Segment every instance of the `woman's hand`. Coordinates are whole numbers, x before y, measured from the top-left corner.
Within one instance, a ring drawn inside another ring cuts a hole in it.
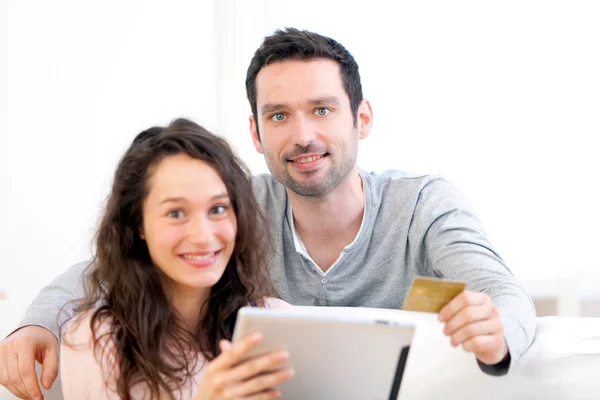
[[[245,355],[262,340],[262,335],[256,333],[233,345],[227,340],[220,341],[221,354],[207,365],[205,372],[194,400],[228,400],[232,399],[255,400],[263,400],[279,398],[280,394],[274,387],[278,384],[292,378],[294,372],[290,369],[282,369],[268,373],[277,367],[288,358],[287,352],[283,351],[272,352],[265,355],[247,360],[242,362]]]

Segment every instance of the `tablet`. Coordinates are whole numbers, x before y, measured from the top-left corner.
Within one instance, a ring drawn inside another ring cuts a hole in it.
[[[333,316],[325,309],[276,309],[245,307],[239,310],[232,339],[234,343],[254,332],[260,332],[263,336],[262,342],[253,349],[249,357],[254,357],[273,350],[286,349],[289,353],[289,359],[282,367],[293,367],[295,374],[292,379],[279,385],[282,399],[293,400],[299,399],[324,400],[395,400],[398,396],[401,381],[415,327],[406,323],[360,316],[343,315]]]

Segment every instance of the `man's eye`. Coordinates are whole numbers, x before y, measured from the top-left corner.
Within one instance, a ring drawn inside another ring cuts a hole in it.
[[[182,210],[171,210],[173,211],[169,211],[168,216],[171,218],[180,219],[184,217],[184,214]]]
[[[280,122],[284,120],[286,116],[282,113],[276,113],[271,116],[271,119],[277,122]]]
[[[316,111],[319,116],[325,116],[329,114],[330,112],[331,111],[327,108],[318,108]]]

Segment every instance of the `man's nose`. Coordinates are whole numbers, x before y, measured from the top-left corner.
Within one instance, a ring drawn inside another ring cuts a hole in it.
[[[303,116],[299,116],[294,119],[293,127],[292,125],[293,132],[294,144],[301,146],[306,146],[311,143],[316,139],[316,133],[313,125]]]

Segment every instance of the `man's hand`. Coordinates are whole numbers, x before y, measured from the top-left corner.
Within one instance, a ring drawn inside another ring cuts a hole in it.
[[[508,348],[504,338],[503,326],[498,308],[493,304],[489,295],[484,293],[464,291],[447,304],[439,313],[439,320],[445,323],[444,334],[451,337],[451,343],[454,347],[461,345],[465,351],[474,353],[477,359],[486,364],[491,365],[496,364],[503,360],[508,354]]]
[[[49,390],[58,375],[58,345],[57,340],[53,333],[41,326],[26,326],[15,332],[0,343],[0,383],[16,396],[22,399],[43,399],[36,374],[35,365],[36,359],[42,366],[42,385]]]

